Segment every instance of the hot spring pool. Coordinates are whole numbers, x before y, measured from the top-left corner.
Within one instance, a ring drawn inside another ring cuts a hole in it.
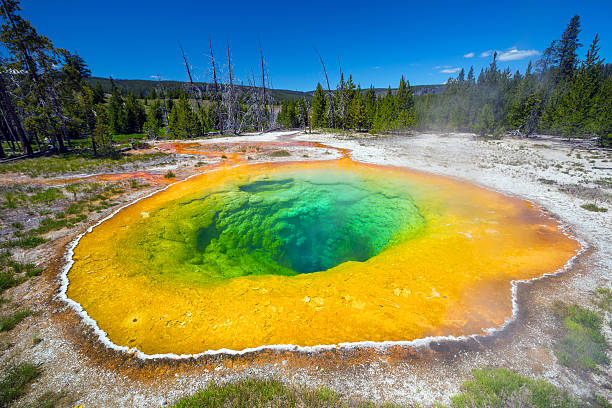
[[[529,203],[449,178],[409,170],[356,163],[348,159],[325,162],[245,165],[202,174],[128,206],[81,238],[74,251],[67,296],[80,304],[113,343],[151,354],[190,354],[225,348],[234,350],[280,344],[307,346],[352,342],[411,340],[428,336],[473,334],[500,325],[512,315],[511,280],[534,278],[561,268],[579,250],[579,244],[559,231],[558,224]]]

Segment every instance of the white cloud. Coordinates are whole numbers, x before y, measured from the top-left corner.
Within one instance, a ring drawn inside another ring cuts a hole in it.
[[[493,50],[488,50],[486,51],[485,51],[479,54],[479,56],[483,58],[492,55]]]
[[[498,51],[498,61],[507,61],[518,60],[530,57],[540,55],[539,51],[533,49],[531,50],[520,50],[515,47],[513,47],[505,51]]]
[[[459,72],[462,69],[458,67],[454,68],[449,68],[441,70],[440,72],[443,73],[451,74]]]
[[[450,65],[445,65],[441,66],[435,66],[431,69],[436,70],[452,68],[452,66]]]
[[[470,52],[466,54],[462,57],[467,58],[472,58],[476,55],[475,54],[474,52]]]
[[[160,80],[163,78],[159,75],[150,75],[150,78],[156,80]]]

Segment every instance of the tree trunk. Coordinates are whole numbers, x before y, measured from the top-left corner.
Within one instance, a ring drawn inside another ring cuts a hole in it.
[[[321,62],[324,72],[328,89],[328,94],[330,98],[330,108],[332,123],[332,127],[336,129],[335,123],[335,119],[333,101],[333,95],[332,95],[328,77],[325,66],[324,62],[320,54],[317,52]]]
[[[220,102],[220,98],[216,73],[216,68],[215,63],[212,46],[212,41],[209,36],[210,56],[212,65],[215,93],[216,101],[217,115],[219,123],[220,130],[220,134],[223,134],[224,128],[223,124],[223,120],[220,108],[221,103]]]
[[[262,48],[260,44],[261,67],[262,71],[262,80],[263,98],[263,102],[262,100],[264,111],[264,120],[262,128],[262,132],[265,129],[263,129],[268,123],[268,111],[266,94],[265,75],[264,61]]]
[[[199,112],[200,108],[200,104],[196,94],[196,89],[192,79],[192,76],[190,70],[188,61],[184,53],[184,51],[182,47],[179,42],[179,45],[185,65],[186,69],[189,79],[191,88],[191,92],[193,96],[196,101],[196,104]]]
[[[4,107],[5,112],[9,117],[13,123],[13,128],[17,134],[21,142],[23,150],[26,155],[32,155],[33,153],[31,145],[29,140],[26,135],[21,123],[17,115],[12,102],[8,93],[4,79],[1,73],[0,75],[0,98]]]

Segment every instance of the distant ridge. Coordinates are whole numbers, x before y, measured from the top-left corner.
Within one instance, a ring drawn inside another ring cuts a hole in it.
[[[183,88],[189,85],[188,82],[165,80],[129,79],[117,79],[113,78],[115,85],[125,94],[132,92],[137,95],[148,96],[152,89],[157,89],[161,87],[167,90],[175,90]],[[275,100],[280,101],[304,97],[308,99],[312,98],[314,91],[298,91],[278,89],[270,89],[271,93]],[[417,85],[412,87],[415,96],[420,96],[430,94],[439,94],[445,89],[445,85]],[[99,83],[105,92],[111,92],[111,83],[109,78],[99,77],[91,77],[86,79],[91,86],[95,86]],[[214,86],[213,84],[202,82],[196,82],[193,84],[204,92],[211,92]],[[375,88],[376,95],[383,95],[387,92],[387,88]],[[367,88],[362,90],[364,93]]]

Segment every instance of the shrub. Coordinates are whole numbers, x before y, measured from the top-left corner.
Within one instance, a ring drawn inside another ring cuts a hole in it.
[[[168,171],[164,176],[164,178],[169,179],[175,178],[176,177],[175,175],[172,171]]]

